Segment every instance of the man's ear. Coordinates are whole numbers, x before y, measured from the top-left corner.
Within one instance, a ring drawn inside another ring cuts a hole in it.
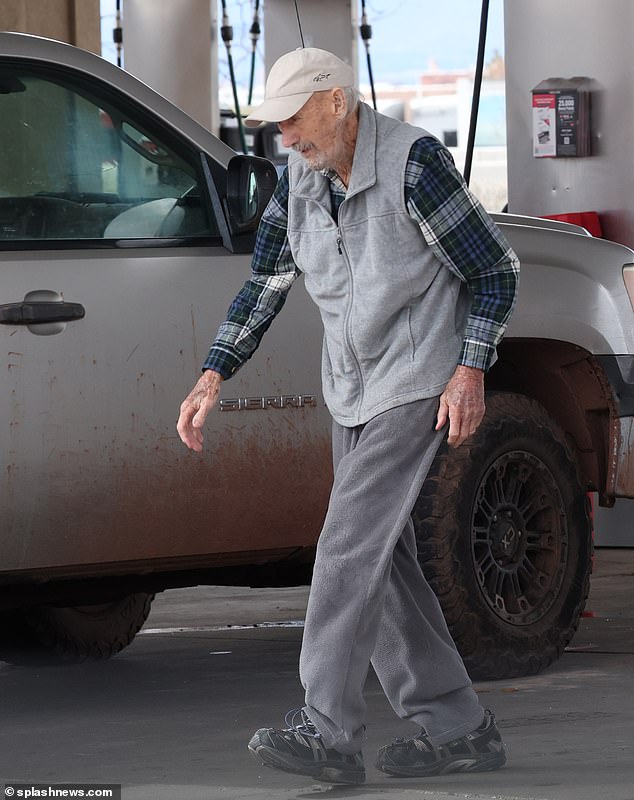
[[[346,108],[346,101],[344,91],[340,88],[336,88],[332,90],[332,99],[336,116],[341,117],[345,116]]]

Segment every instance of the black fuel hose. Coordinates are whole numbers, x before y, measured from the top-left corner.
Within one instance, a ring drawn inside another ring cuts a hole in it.
[[[261,31],[259,15],[259,10],[260,0],[255,0],[253,21],[249,31],[252,44],[250,75],[248,96],[247,105],[250,106],[252,102],[255,69],[256,53],[258,41]]]
[[[242,149],[245,154],[248,152],[243,122],[237,93],[237,89],[231,49],[231,45],[233,38],[233,29],[230,23],[226,7],[226,0],[222,0],[222,8],[223,14],[222,19],[221,36],[226,48],[234,101],[235,113],[238,123],[239,132]]]
[[[483,73],[486,38],[489,7],[489,0],[483,0],[482,4],[477,58],[473,93],[468,137],[463,175],[467,185],[469,185],[473,158],[478,114]]]
[[[366,49],[366,53],[368,72],[374,109],[377,110],[377,103],[374,83],[371,59],[370,50],[370,42],[372,35],[372,27],[367,22],[366,9],[365,0],[362,0],[362,15],[360,29],[360,34]]]

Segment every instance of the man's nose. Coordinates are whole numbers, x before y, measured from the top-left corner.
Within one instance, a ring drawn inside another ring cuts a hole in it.
[[[277,124],[282,136],[282,146],[286,148],[290,148],[297,143],[298,139],[297,135],[294,131],[293,126],[288,122],[284,121]]]

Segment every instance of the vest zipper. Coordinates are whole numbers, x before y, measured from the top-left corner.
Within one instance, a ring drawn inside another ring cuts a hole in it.
[[[337,229],[337,245],[339,253],[344,256],[345,265],[348,273],[350,290],[349,293],[349,302],[345,313],[344,322],[344,332],[345,342],[353,360],[358,377],[359,393],[358,411],[362,407],[365,390],[361,365],[353,343],[351,332],[351,323],[353,300],[353,274],[352,269],[339,228]]]

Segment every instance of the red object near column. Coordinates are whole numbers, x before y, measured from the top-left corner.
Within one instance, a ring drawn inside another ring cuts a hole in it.
[[[603,234],[599,214],[595,211],[589,211],[585,212],[574,212],[551,215],[543,215],[544,218],[562,221],[581,226],[587,229],[592,236],[598,238],[602,238]]]

